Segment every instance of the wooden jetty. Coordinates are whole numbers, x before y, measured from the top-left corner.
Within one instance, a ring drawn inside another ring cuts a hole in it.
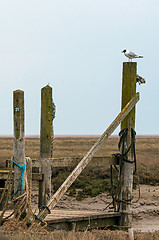
[[[77,230],[81,230],[99,228],[104,228],[110,226],[118,225],[119,223],[120,215],[119,211],[118,213],[112,212],[111,213],[107,212],[87,211],[69,210],[51,210],[51,214],[47,215],[45,219],[48,224],[56,228],[64,230],[69,230],[69,231],[74,229]],[[51,227],[48,226],[48,230],[52,230]]]
[[[47,215],[44,221],[47,222],[47,230],[52,231],[56,229],[69,231],[74,229],[74,230],[78,231],[79,230],[83,230],[88,229],[88,230],[97,228],[101,229],[119,225],[120,213],[118,212],[95,211],[75,210],[57,209],[53,209],[55,210],[51,210],[51,213]],[[9,216],[12,212],[13,211],[9,210],[7,212],[6,210],[4,217],[5,217]],[[39,213],[34,213],[37,214]]]

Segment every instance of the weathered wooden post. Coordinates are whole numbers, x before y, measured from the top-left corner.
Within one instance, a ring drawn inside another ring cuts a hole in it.
[[[39,186],[39,207],[43,205],[46,205],[51,196],[51,165],[48,158],[52,158],[52,88],[48,85],[41,89],[41,121],[40,142],[40,153],[41,169],[41,173],[42,171],[44,177],[43,181],[40,181]]]
[[[14,161],[22,167],[23,167],[23,177],[22,175],[22,171],[18,165],[14,164],[14,193],[21,194],[22,192],[25,188],[25,183],[26,177],[25,166],[26,162],[25,157],[25,149],[24,130],[24,92],[20,90],[17,90],[13,92],[13,103],[14,123]],[[20,179],[22,180],[21,183],[21,185],[19,184]]]
[[[28,196],[27,197],[27,207],[30,215],[31,213],[31,201],[32,185],[32,161],[28,156],[26,159],[26,170],[27,180],[27,184],[26,188]]]
[[[122,104],[121,109],[123,109],[130,100],[131,99],[135,96],[136,92],[136,75],[137,63],[135,62],[124,62],[123,65],[123,70],[122,87]],[[128,127],[128,119],[131,119],[131,126],[134,130],[135,126],[135,106],[123,121],[122,120],[121,126],[121,130],[127,127]]]
[[[119,174],[120,172],[121,190],[121,199],[120,208],[121,216],[120,225],[122,226],[126,226],[131,229],[132,219],[132,214],[130,211],[130,206],[132,198],[133,178],[133,163],[131,163],[126,161],[122,161],[124,162],[120,162],[120,169]],[[128,102],[135,96],[136,92],[136,73],[137,63],[135,62],[124,62],[123,64],[123,68],[122,89],[122,108],[121,106],[122,110]],[[124,143],[125,148],[124,150],[126,151],[131,142],[131,129],[135,129],[135,105],[134,107],[121,123],[121,130],[126,129],[127,127],[128,131],[127,138]],[[133,152],[132,148],[131,148],[128,154],[127,158],[131,161],[133,161]]]

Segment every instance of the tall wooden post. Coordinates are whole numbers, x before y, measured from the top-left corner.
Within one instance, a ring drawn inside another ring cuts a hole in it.
[[[137,63],[135,62],[124,62],[123,64],[123,68],[122,85],[122,104],[121,109],[123,109],[129,101],[133,98],[136,93],[136,75]],[[121,130],[127,127],[128,127],[128,119],[131,119],[132,128],[134,129],[135,127],[135,106],[132,110],[122,122],[121,125]]]
[[[41,170],[44,176],[44,180],[39,183],[39,206],[46,205],[51,196],[51,165],[48,158],[52,158],[52,88],[48,85],[41,89],[41,121],[40,142],[40,152]]]
[[[24,131],[24,92],[20,90],[17,90],[13,92],[13,104],[14,122],[14,161],[21,166],[22,166],[26,163],[25,156],[25,150]],[[19,180],[21,177],[21,173],[20,168],[16,165],[14,165],[14,193],[18,190],[19,184]],[[26,174],[24,171],[23,180],[23,191],[25,188],[25,182]],[[20,193],[20,189],[17,193],[18,194]]]
[[[133,165],[132,163],[123,161],[120,165],[120,169],[121,191],[121,201],[120,206],[121,218],[120,225],[123,226],[129,226],[131,229],[132,219],[132,214],[130,211],[130,206],[132,197],[133,179]],[[135,62],[124,62],[123,64],[123,68],[122,89],[122,110],[128,102],[135,96],[136,92],[136,73],[137,63]],[[128,134],[127,138],[124,143],[125,147],[125,151],[126,151],[131,142],[131,128],[135,130],[135,107],[134,107],[121,123],[121,130],[125,129],[123,128],[128,128]],[[132,157],[133,152],[132,149],[131,149],[127,156],[129,160],[132,160],[133,156]]]

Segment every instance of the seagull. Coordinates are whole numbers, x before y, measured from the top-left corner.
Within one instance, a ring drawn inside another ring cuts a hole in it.
[[[121,52],[124,53],[125,56],[130,59],[137,58],[143,58],[143,56],[136,55],[135,53],[125,49]]]

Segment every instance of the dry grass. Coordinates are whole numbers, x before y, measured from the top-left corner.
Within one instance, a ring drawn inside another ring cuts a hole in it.
[[[70,232],[60,230],[56,230],[52,232],[49,232],[40,226],[39,224],[35,223],[28,228],[26,226],[25,222],[19,222],[16,220],[8,220],[10,221],[4,223],[4,225],[0,227],[0,240],[54,240],[106,240],[128,240],[128,233],[125,231],[116,230],[112,231],[107,229],[108,230],[96,230],[88,231],[88,230],[77,232],[75,230],[69,231]],[[150,233],[150,232],[145,233],[139,232],[134,232],[134,234],[135,240],[158,240],[159,238],[159,231],[158,231]]]
[[[128,233],[126,232],[121,231],[101,230],[92,230],[94,231],[77,232],[73,231],[69,232],[61,231],[55,231],[51,233],[37,232],[36,233],[31,231],[23,232],[13,232],[9,234],[7,233],[1,233],[0,238],[0,240],[50,240],[128,240]],[[158,240],[159,238],[159,231],[157,231],[152,233],[148,232],[149,233],[135,232],[134,234],[135,240]]]

